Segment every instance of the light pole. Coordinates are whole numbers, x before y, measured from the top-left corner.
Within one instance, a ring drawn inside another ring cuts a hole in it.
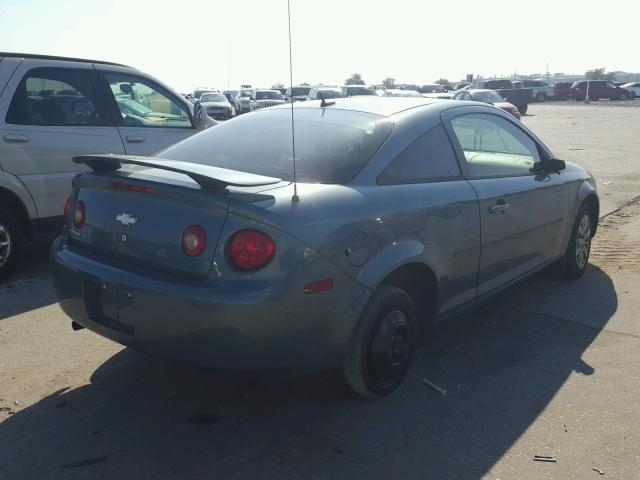
[[[590,80],[591,74],[589,73],[587,73],[587,83],[585,97],[584,103],[590,103],[590,97],[589,93],[590,87]]]

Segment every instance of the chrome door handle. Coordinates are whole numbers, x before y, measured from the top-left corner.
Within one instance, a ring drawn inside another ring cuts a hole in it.
[[[145,141],[146,140],[142,137],[136,136],[128,136],[127,135],[126,140],[128,143],[144,143]]]
[[[504,214],[506,210],[508,210],[509,206],[510,205],[501,200],[495,204],[489,207],[488,210],[490,214],[495,214],[500,215]]]
[[[29,141],[30,140],[28,136],[23,135],[11,134],[6,134],[2,137],[6,143],[25,143]]]

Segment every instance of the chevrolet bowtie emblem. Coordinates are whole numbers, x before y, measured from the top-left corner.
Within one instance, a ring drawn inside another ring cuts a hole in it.
[[[138,219],[127,213],[121,213],[116,216],[116,221],[127,227],[132,226],[136,224]]]

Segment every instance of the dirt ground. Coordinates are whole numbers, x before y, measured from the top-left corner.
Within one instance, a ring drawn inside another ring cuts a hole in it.
[[[206,478],[341,479],[353,478],[537,480],[607,478],[640,479],[640,255],[640,109],[603,102],[598,105],[534,104],[524,121],[561,157],[585,165],[596,175],[603,200],[602,219],[592,248],[592,264],[582,279],[571,283],[542,273],[524,282],[491,303],[439,325],[431,333],[399,391],[380,401],[365,401],[354,396],[334,372],[293,379],[275,379],[227,375],[154,358],[121,347],[86,330],[75,332],[56,304],[46,259],[46,246],[31,246],[28,265],[11,281],[0,286],[0,479],[23,480],[66,479],[202,479]],[[447,390],[444,396],[421,383],[424,377]],[[534,455],[552,456],[556,462],[534,462]]]

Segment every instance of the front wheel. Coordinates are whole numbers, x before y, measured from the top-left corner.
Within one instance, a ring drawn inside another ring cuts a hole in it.
[[[587,268],[593,232],[593,219],[591,210],[588,205],[582,205],[577,216],[573,227],[570,241],[565,254],[563,274],[566,278],[573,280],[581,277]]]
[[[395,390],[403,379],[412,360],[417,329],[415,308],[411,297],[402,289],[389,285],[383,285],[376,290],[366,306],[356,326],[348,353],[343,363],[343,374],[346,381],[355,392],[365,397],[372,398],[384,396]]]
[[[14,215],[9,211],[0,206],[0,282],[8,278],[14,270],[16,266],[22,250],[24,239],[20,225]]]
[[[539,102],[545,102],[547,97],[545,93],[543,92],[541,92],[536,95],[536,101]]]
[[[619,98],[620,100],[625,101],[629,99],[629,95],[625,94],[627,93],[622,93]]]

